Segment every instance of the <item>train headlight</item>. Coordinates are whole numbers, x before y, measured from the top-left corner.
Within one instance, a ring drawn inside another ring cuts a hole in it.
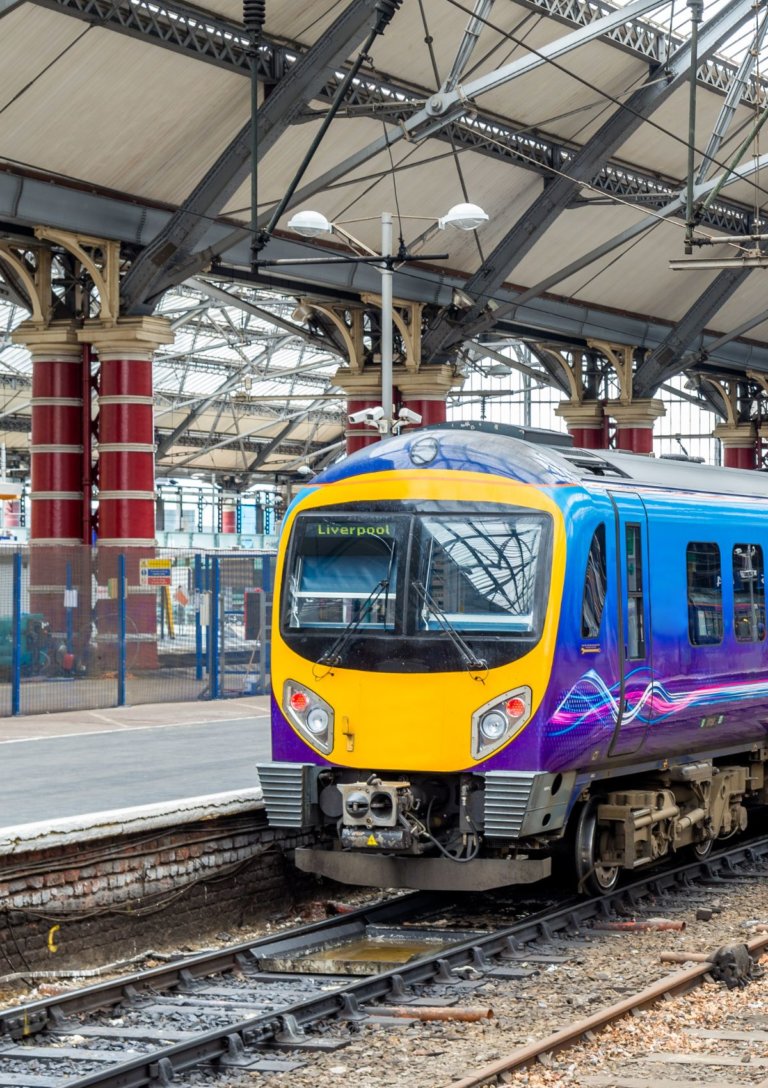
[[[483,738],[488,741],[498,741],[504,736],[507,730],[508,722],[506,716],[499,711],[494,710],[485,714],[479,721],[479,730]]]
[[[328,711],[323,707],[319,706],[315,706],[306,714],[306,722],[307,728],[314,736],[318,736],[327,733],[330,717]]]
[[[474,759],[484,758],[516,735],[526,723],[530,716],[532,695],[529,687],[521,687],[505,694],[478,708],[472,716],[472,732],[471,751]]]
[[[283,696],[283,709],[288,719],[311,746],[325,754],[329,754],[333,747],[333,708],[310,689],[292,680],[287,680],[284,685]]]

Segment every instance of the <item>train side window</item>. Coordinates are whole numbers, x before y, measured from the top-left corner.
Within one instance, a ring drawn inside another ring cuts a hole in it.
[[[689,638],[692,645],[713,645],[721,643],[723,637],[722,585],[720,550],[717,544],[705,542],[690,542],[686,551]]]
[[[641,525],[629,523],[626,526],[626,567],[627,601],[627,657],[633,659],[645,658],[644,606],[643,599],[643,564],[641,538]]]
[[[605,603],[607,578],[606,571],[605,525],[599,525],[593,535],[587,560],[582,606],[581,635],[585,639],[598,637]]]
[[[732,557],[733,565],[734,600],[734,628],[736,639],[741,642],[756,642],[765,640],[765,595],[763,554],[761,546],[752,544],[738,544],[733,549]]]

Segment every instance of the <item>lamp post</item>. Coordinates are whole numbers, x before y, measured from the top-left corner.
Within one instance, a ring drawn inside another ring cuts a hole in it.
[[[414,419],[403,418],[399,424],[393,420],[393,267],[395,259],[399,262],[416,259],[409,254],[398,253],[397,258],[393,256],[392,213],[383,211],[380,216],[381,227],[380,254],[373,260],[378,264],[381,278],[381,321],[380,344],[381,366],[381,416],[376,409],[364,420],[350,418],[350,422],[372,422],[377,425],[381,438],[408,422],[420,422],[420,418]],[[355,240],[338,224],[331,223],[322,213],[305,209],[294,214],[288,223],[288,228],[306,238],[315,238],[324,234],[338,233],[348,240]],[[490,218],[478,205],[462,203],[453,206],[445,216],[436,220],[437,230],[449,226],[466,231],[473,231]],[[351,261],[372,262],[370,257],[356,258],[352,256]],[[430,259],[445,258],[446,254],[430,255]],[[423,239],[431,232],[427,231],[419,240]]]

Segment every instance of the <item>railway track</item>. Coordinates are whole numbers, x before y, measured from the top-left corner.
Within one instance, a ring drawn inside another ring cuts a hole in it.
[[[682,903],[689,909],[698,889],[726,888],[765,872],[768,861],[768,835],[687,866],[657,872],[602,899],[547,902],[515,898],[485,900],[479,912],[464,900],[451,903],[423,893],[408,895],[274,936],[208,953],[0,1012],[0,1085],[15,1088],[80,1088],[179,1084],[196,1070],[228,1074],[228,1084],[240,1073],[292,1073],[315,1056],[347,1046],[368,1027],[395,1032],[426,1017],[459,1021],[470,1013],[488,1017],[492,1010],[484,1003],[489,987],[525,987],[541,971],[575,958],[586,942],[612,939],[608,923]],[[529,1055],[518,1054],[512,1066],[477,1065],[483,1080],[464,1078],[462,1085],[487,1083],[539,1056],[531,1045]],[[566,1040],[544,1040],[543,1055],[600,1026],[596,1022]],[[707,972],[704,965],[690,974],[690,983]]]

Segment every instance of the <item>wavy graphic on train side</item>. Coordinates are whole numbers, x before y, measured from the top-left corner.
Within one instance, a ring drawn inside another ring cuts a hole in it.
[[[646,667],[641,667],[626,676],[624,688],[625,709],[622,720],[626,725],[635,721],[647,724],[661,722],[682,711],[708,708],[715,705],[768,697],[768,682],[750,682],[705,686],[673,693]],[[615,723],[619,713],[620,683],[608,687],[596,671],[590,670],[576,682],[561,700],[550,721],[547,736],[562,736],[581,726],[598,725],[608,717]]]

